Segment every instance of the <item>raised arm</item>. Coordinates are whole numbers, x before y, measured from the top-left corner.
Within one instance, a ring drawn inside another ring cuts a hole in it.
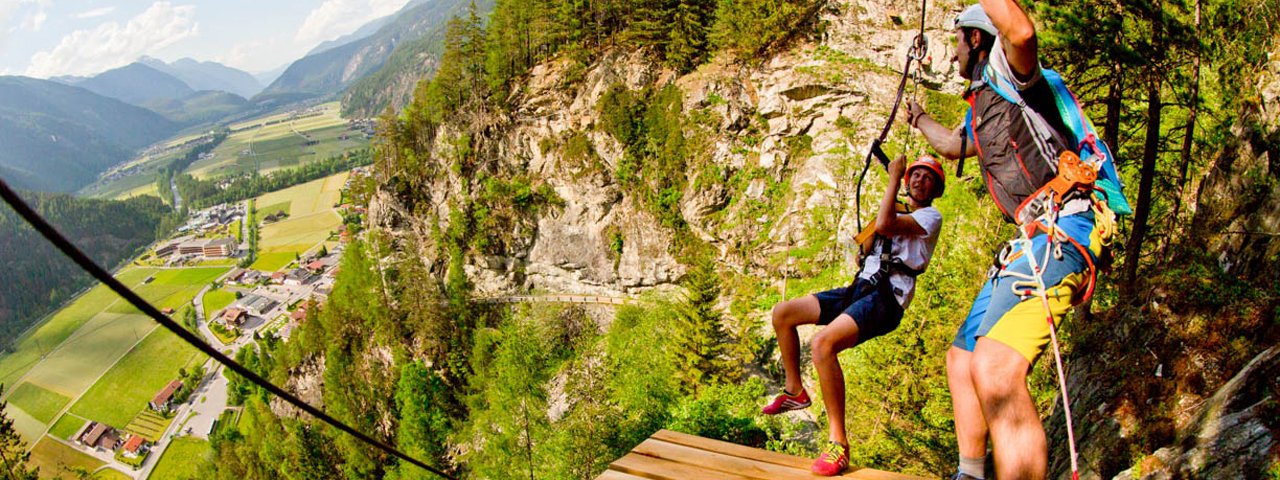
[[[911,215],[898,215],[896,208],[896,198],[906,167],[905,158],[900,155],[887,166],[889,178],[885,193],[881,200],[875,227],[878,234],[886,236],[909,235],[922,235],[926,233]]]
[[[1015,74],[1023,78],[1032,77],[1039,67],[1037,39],[1034,24],[1026,13],[1015,0],[980,0],[980,3],[990,19],[1000,33],[1003,49]]]
[[[913,100],[908,100],[906,120],[910,125],[920,130],[932,148],[940,155],[949,159],[958,159],[961,155],[961,144],[965,143],[966,156],[971,157],[976,155],[976,149],[971,142],[961,142],[963,124],[953,129],[942,125],[925,112],[921,106]]]

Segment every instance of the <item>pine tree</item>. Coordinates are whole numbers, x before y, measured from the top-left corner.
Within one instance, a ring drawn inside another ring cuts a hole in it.
[[[7,406],[6,402],[0,400],[0,472],[6,475],[5,479],[16,480],[34,480],[38,478],[38,469],[27,469],[26,462],[29,457],[24,443],[14,427],[14,421],[6,416],[4,412]],[[4,385],[0,383],[0,397],[4,396]]]
[[[402,367],[395,397],[399,412],[399,422],[396,441],[403,452],[439,467],[447,451],[447,444],[450,427],[447,411],[446,388],[439,376],[428,370],[421,362],[412,361]],[[414,465],[402,463],[399,472],[401,479],[437,478],[432,474]]]
[[[670,353],[676,366],[676,374],[686,392],[697,392],[702,385],[724,381],[727,369],[725,353],[727,335],[723,327],[721,311],[716,306],[720,293],[720,282],[710,260],[698,260],[683,282],[686,291],[682,302],[677,309],[678,315],[672,332]]]

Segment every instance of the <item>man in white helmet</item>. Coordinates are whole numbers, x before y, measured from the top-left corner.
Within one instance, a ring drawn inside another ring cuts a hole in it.
[[[1058,323],[1093,282],[1093,263],[1103,247],[1097,239],[1094,213],[1087,204],[1063,196],[1061,215],[1048,225],[1043,215],[1025,206],[1057,176],[1058,154],[1077,148],[1055,102],[1055,97],[1039,66],[1035,25],[1015,0],[982,0],[963,11],[956,19],[958,41],[954,60],[959,63],[961,77],[971,82],[964,96],[972,107],[960,128],[947,128],[928,116],[916,102],[909,102],[906,120],[921,132],[937,152],[947,158],[976,157],[988,190],[1007,220],[1027,229],[1059,228],[1068,245],[1051,256],[1050,236],[1037,233],[1031,238],[1030,251],[1037,259],[1048,258],[1039,271],[1047,290],[1044,302],[1011,279],[1015,275],[1033,275],[1022,246],[1003,256],[978,294],[947,355],[948,384],[952,395],[960,460],[956,480],[985,479],[986,438],[990,437],[999,479],[1038,479],[1046,477],[1048,456],[1045,433],[1026,383],[1028,372],[1051,338],[1044,306]]]

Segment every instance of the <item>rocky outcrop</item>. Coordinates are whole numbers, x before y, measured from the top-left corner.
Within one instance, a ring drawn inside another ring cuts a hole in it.
[[[897,87],[897,71],[915,34],[903,17],[918,18],[913,3],[858,2],[824,12],[822,38],[804,39],[759,64],[743,64],[720,57],[681,77],[641,51],[614,48],[584,68],[567,59],[555,59],[536,66],[511,96],[510,116],[497,123],[488,142],[496,160],[551,185],[564,205],[538,217],[532,238],[501,256],[471,259],[466,271],[482,295],[534,290],[591,294],[630,294],[679,281],[685,270],[672,251],[673,235],[639,200],[624,193],[611,172],[625,155],[623,145],[599,128],[599,100],[617,84],[634,91],[678,85],[686,118],[703,118],[686,126],[685,138],[700,138],[678,208],[692,233],[724,254],[722,262],[770,276],[768,258],[802,242],[814,207],[831,207],[841,242],[848,243],[854,234],[852,168],[884,121]],[[946,61],[949,34],[930,23],[933,51],[920,80],[958,92],[961,87]],[[407,209],[384,205],[374,207],[373,224],[405,230]],[[453,182],[441,179],[431,187],[438,218],[446,218],[440,208],[457,191]],[[941,19],[950,14],[945,7],[930,9],[930,19]],[[729,253],[760,242],[766,240],[748,256]],[[761,214],[758,203],[782,204],[782,208]],[[751,178],[739,186],[730,179],[746,170]],[[880,182],[875,171],[868,177],[868,189]],[[703,171],[719,172],[700,181],[693,178]],[[427,227],[406,229],[429,232]]]
[[[1163,480],[1189,478],[1220,479],[1261,477],[1273,461],[1271,454],[1278,446],[1276,432],[1280,425],[1280,347],[1273,347],[1259,355],[1206,402],[1195,419],[1175,445],[1159,449],[1136,466],[1115,476],[1115,480],[1141,479],[1146,480]]]

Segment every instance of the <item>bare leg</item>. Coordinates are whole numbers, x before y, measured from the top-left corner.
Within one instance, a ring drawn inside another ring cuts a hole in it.
[[[973,353],[952,345],[946,357],[948,384],[952,399],[957,439],[960,455],[971,458],[982,458],[986,455],[987,425],[974,387],[970,370]]]
[[[820,314],[820,305],[816,297],[811,294],[806,296],[779,303],[772,310],[772,321],[776,334],[786,377],[784,387],[786,391],[797,394],[803,389],[802,379],[799,365],[800,359],[800,349],[798,335],[796,328],[799,325],[816,323]]]
[[[1035,480],[1045,478],[1047,471],[1047,443],[1042,424],[1028,390],[1026,379],[1030,363],[1017,351],[997,341],[982,336],[978,341],[970,363],[974,386],[990,431],[998,478]]]
[[[859,332],[855,321],[847,314],[842,314],[816,335],[812,342],[812,350],[813,360],[819,375],[819,379],[829,423],[829,439],[848,446],[845,428],[845,390],[844,377],[838,361],[838,353],[856,345]]]

